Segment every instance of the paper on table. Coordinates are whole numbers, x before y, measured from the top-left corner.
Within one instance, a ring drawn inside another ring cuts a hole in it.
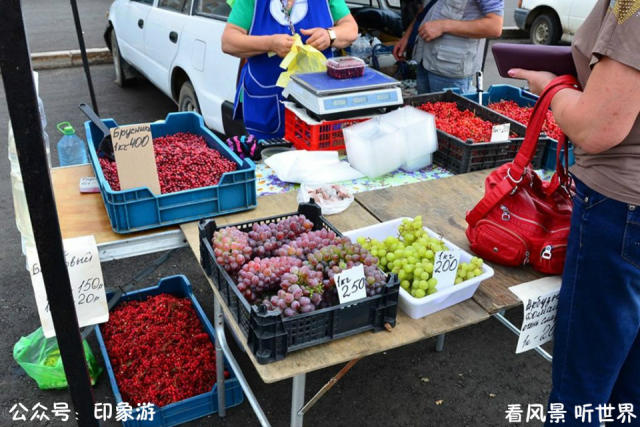
[[[316,151],[296,150],[276,154],[265,160],[265,164],[274,170],[279,179],[286,182],[317,184],[331,183],[359,178],[363,177],[363,174],[352,168],[348,162],[340,161],[337,151]]]
[[[561,276],[550,276],[508,288],[523,302],[524,311],[523,322],[516,350],[517,354],[539,346],[551,340],[553,335],[557,310],[558,298],[561,285]]]

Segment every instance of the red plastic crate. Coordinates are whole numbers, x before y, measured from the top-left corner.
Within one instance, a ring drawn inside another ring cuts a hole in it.
[[[342,129],[348,126],[368,120],[370,118],[357,118],[326,121],[316,124],[310,124],[298,116],[298,115],[286,105],[285,110],[285,133],[284,138],[293,143],[296,149],[307,150],[345,150],[345,144]]]

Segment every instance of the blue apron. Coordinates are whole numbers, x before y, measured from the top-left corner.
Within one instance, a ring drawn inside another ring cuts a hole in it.
[[[236,94],[234,109],[234,118],[238,117],[239,104],[242,104],[242,110],[245,127],[247,131],[259,138],[267,138],[282,137],[284,133],[284,111],[282,91],[281,87],[276,86],[276,81],[283,70],[278,66],[283,59],[276,55],[269,57],[266,53],[250,57],[242,70]],[[281,0],[255,0],[254,16],[252,25],[247,34],[257,36],[290,33],[288,26],[275,20],[270,11],[271,3],[276,1],[279,6]],[[295,29],[310,29],[316,27],[328,28],[334,24],[329,7],[328,0],[296,0],[293,9],[307,6],[307,13],[298,23],[294,22]],[[331,47],[323,52],[326,57],[332,57]],[[306,42],[307,36],[302,36],[302,42]],[[243,101],[239,100],[241,93]]]

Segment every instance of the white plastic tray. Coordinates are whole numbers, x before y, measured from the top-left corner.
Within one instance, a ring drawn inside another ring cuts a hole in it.
[[[494,276],[494,270],[484,262],[482,269],[483,273],[479,276],[422,298],[416,298],[400,287],[399,306],[409,317],[416,319],[421,318],[471,298],[482,281]],[[389,221],[343,233],[355,243],[358,237],[373,238],[381,241],[390,236],[398,236],[397,229],[404,218],[402,217]],[[448,248],[459,250],[461,254],[460,262],[469,262],[473,255],[465,251],[426,227],[423,227],[429,235],[443,240]]]

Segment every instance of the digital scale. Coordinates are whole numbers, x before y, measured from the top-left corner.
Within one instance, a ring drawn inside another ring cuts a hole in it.
[[[332,120],[370,113],[381,108],[391,109],[403,104],[400,82],[376,70],[365,67],[364,76],[346,79],[335,79],[329,76],[324,72],[293,74],[285,92],[295,102],[308,110],[310,114],[320,119]]]

